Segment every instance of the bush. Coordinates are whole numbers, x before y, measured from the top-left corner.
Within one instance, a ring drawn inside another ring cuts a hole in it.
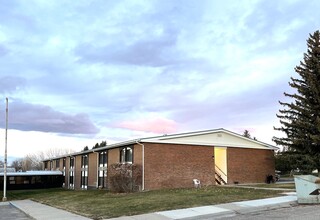
[[[142,183],[142,170],[141,165],[131,164],[127,163],[121,164],[123,163],[119,163],[115,164],[111,164],[109,168],[109,189],[113,192],[121,193],[125,193],[139,191],[141,187]]]

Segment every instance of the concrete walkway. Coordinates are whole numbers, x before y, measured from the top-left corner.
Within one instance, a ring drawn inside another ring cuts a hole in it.
[[[114,220],[145,220],[149,219],[154,220],[162,220],[185,219],[198,219],[211,217],[212,219],[225,216],[233,216],[240,213],[247,213],[265,210],[291,206],[293,204],[297,204],[297,198],[295,193],[287,193],[290,195],[284,196],[265,199],[253,200],[240,202],[236,202],[223,204],[208,206],[197,207],[159,212],[148,214],[132,216],[127,216],[116,218],[111,219]]]
[[[11,201],[10,204],[19,209],[31,217],[38,220],[87,220],[90,219],[79,215],[78,215],[59,209],[39,203],[29,200],[19,200],[17,201]]]
[[[288,207],[293,204],[297,204],[297,198],[295,193],[287,193],[287,195],[285,196],[263,199],[229,203],[216,205],[205,206],[190,208],[166,211],[132,216],[127,216],[111,219],[114,220],[162,220],[185,219],[198,219],[211,217],[209,219],[219,218],[226,216],[233,216],[240,213],[247,213],[284,207]],[[18,201],[11,201],[10,204],[16,207],[34,219],[42,220],[64,220],[87,220],[88,218],[65,211],[29,200],[20,200]]]

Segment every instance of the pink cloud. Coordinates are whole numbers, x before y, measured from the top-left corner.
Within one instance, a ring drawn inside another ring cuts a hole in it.
[[[145,119],[132,121],[124,121],[117,124],[117,127],[123,128],[131,130],[141,131],[150,132],[161,134],[173,133],[177,131],[177,124],[175,121],[164,118],[153,118],[149,119]]]

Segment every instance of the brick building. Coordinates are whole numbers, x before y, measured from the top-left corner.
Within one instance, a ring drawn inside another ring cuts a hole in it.
[[[245,137],[224,129],[217,129],[215,130],[210,130],[161,136],[132,140],[85,151],[74,153],[56,158],[52,158],[44,161],[44,170],[59,170],[63,172],[64,178],[63,186],[70,189],[108,188],[108,176],[110,165],[120,163],[132,163],[140,166],[142,171],[140,189],[147,190],[165,188],[176,188],[193,187],[193,179],[197,179],[201,181],[201,185],[252,183],[266,182],[266,175],[274,175],[275,170],[274,157],[274,152],[277,148],[271,145]]]

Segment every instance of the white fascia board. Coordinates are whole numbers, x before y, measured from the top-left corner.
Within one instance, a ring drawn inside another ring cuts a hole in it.
[[[136,144],[138,142],[140,142],[140,139],[133,139],[135,140],[124,141],[126,142],[121,142],[109,145],[99,148],[92,149],[93,152],[102,151],[108,149],[116,148],[129,145]]]
[[[248,138],[236,133],[223,129],[223,132],[227,133],[231,135],[233,135],[251,142],[262,145],[268,148],[270,148],[274,150],[279,150],[279,148],[275,146],[269,144],[256,140],[254,140],[250,138]]]
[[[163,140],[175,138],[179,138],[186,137],[202,135],[207,134],[213,133],[217,133],[226,131],[227,130],[221,128],[219,129],[210,130],[200,131],[190,132],[177,134],[167,135],[158,136],[146,138],[139,139],[143,142],[149,140]]]
[[[187,144],[201,145],[216,146],[236,147],[249,148],[278,150],[279,148],[269,144],[251,139],[230,131],[221,128],[219,129],[202,131],[185,133],[172,135],[167,135],[149,138],[147,138],[141,139],[141,142],[166,143]],[[193,137],[209,134],[214,134],[216,133],[223,133],[239,138],[248,142],[250,142],[259,146],[253,146],[241,144],[237,143],[238,144],[230,143],[221,143],[209,142],[211,143],[198,142],[186,141],[188,142],[179,141],[175,141],[180,138]]]
[[[193,142],[187,142],[169,141],[160,141],[146,140],[140,142],[151,143],[168,144],[172,144],[189,145],[195,145],[200,146],[198,145],[205,146],[220,147],[224,147],[229,148],[227,147],[242,148],[259,149],[272,150],[276,150],[279,148],[274,149],[274,148],[264,146],[258,147],[254,146],[237,144],[238,145],[232,144],[215,143],[211,143]]]

